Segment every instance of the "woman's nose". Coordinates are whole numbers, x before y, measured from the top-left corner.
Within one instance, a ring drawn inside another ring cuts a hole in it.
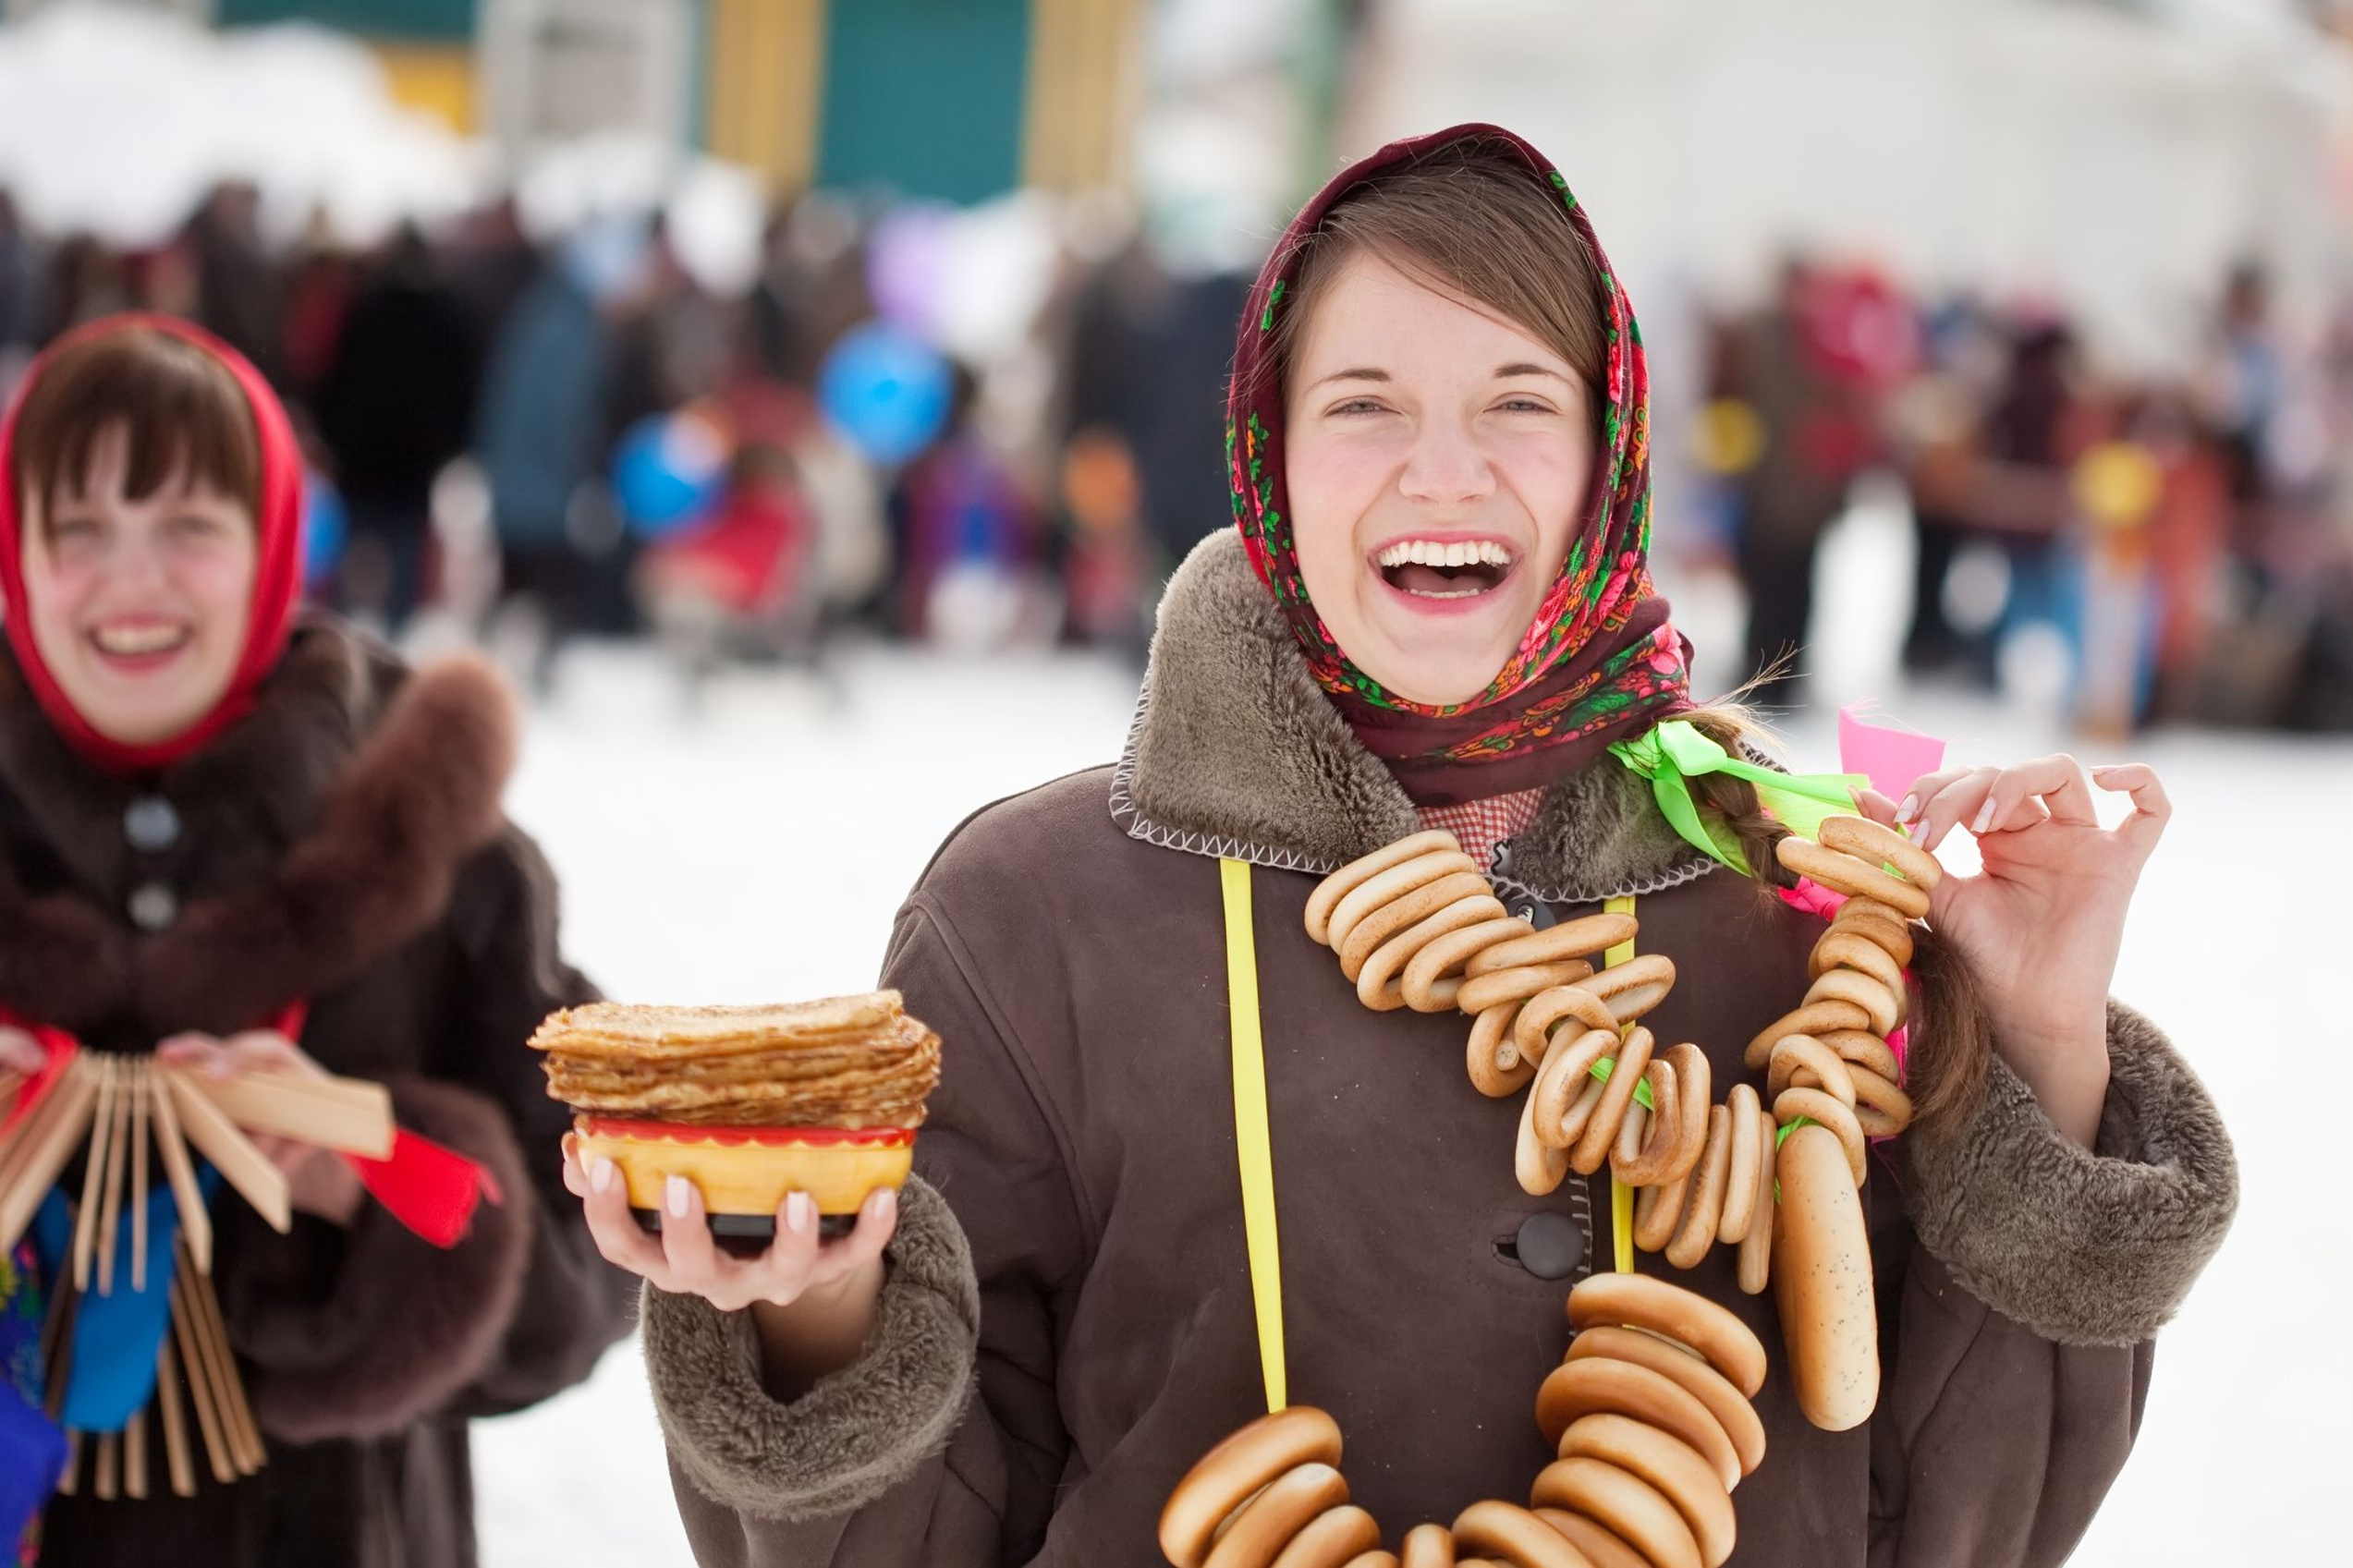
[[[1461,505],[1483,499],[1493,490],[1493,469],[1470,432],[1455,422],[1433,421],[1418,430],[1398,479],[1399,492],[1408,501],[1433,505]]]

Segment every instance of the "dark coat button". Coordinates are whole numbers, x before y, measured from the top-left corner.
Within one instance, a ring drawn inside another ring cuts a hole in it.
[[[134,849],[152,854],[168,850],[178,841],[181,832],[181,819],[169,800],[156,795],[136,798],[126,809],[123,823],[126,839]]]
[[[133,924],[144,932],[158,932],[171,926],[179,913],[179,900],[170,888],[160,883],[150,882],[140,886],[129,896],[128,907]]]
[[[1555,1211],[1541,1211],[1528,1215],[1519,1227],[1514,1243],[1519,1263],[1531,1274],[1542,1279],[1565,1279],[1576,1270],[1584,1256],[1585,1237],[1579,1224],[1567,1214]]]

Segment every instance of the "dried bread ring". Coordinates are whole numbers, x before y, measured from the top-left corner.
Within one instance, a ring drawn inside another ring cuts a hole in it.
[[[1536,1095],[1532,1089],[1523,1103],[1515,1147],[1515,1175],[1523,1190],[1533,1196],[1543,1197],[1557,1189],[1568,1172],[1567,1150],[1541,1138],[1535,1122]]]
[[[1348,1502],[1347,1484],[1336,1469],[1322,1463],[1298,1465],[1274,1479],[1238,1511],[1216,1539],[1202,1568],[1269,1568],[1285,1547],[1308,1525],[1327,1511]]]
[[[1609,967],[1579,984],[1606,1003],[1621,1027],[1658,1006],[1672,990],[1676,976],[1673,961],[1661,954],[1643,954]]]
[[[1160,1518],[1158,1540],[1164,1554],[1176,1568],[1201,1568],[1222,1525],[1243,1503],[1285,1473],[1304,1465],[1338,1465],[1342,1452],[1342,1436],[1335,1421],[1325,1412],[1308,1405],[1294,1405],[1245,1425],[1204,1454],[1172,1491]]]
[[[1894,829],[1860,815],[1837,815],[1824,819],[1817,828],[1816,840],[1824,846],[1876,865],[1887,867],[1923,892],[1932,892],[1944,877],[1943,868],[1933,856]]]
[[[1817,979],[1824,973],[1838,966],[1856,969],[1882,981],[1893,990],[1900,990],[1905,984],[1902,969],[1889,951],[1871,936],[1853,928],[1861,922],[1853,922],[1845,928],[1834,927],[1820,937],[1809,959],[1809,980]]]
[[[1406,962],[1399,985],[1408,1005],[1420,1013],[1453,1010],[1463,978],[1456,972],[1476,954],[1498,942],[1510,940],[1532,930],[1525,919],[1507,917],[1480,922],[1437,935]]]
[[[1898,1085],[1874,1071],[1856,1071],[1851,1075],[1856,1095],[1855,1113],[1859,1126],[1868,1137],[1892,1136],[1904,1131],[1913,1119],[1914,1108],[1910,1098]]]
[[[1534,1508],[1533,1513],[1591,1559],[1591,1568],[1652,1568],[1649,1562],[1635,1550],[1605,1527],[1584,1516],[1557,1508]]]
[[[1581,1120],[1573,1132],[1567,1129],[1567,1119],[1589,1090],[1596,1103],[1603,1086],[1591,1075],[1593,1065],[1618,1048],[1617,1035],[1609,1029],[1590,1029],[1576,1037],[1557,1039],[1546,1052],[1530,1093],[1536,1132],[1547,1144],[1566,1149],[1582,1130]]]
[[[1439,879],[1460,872],[1477,873],[1480,869],[1476,862],[1458,850],[1433,850],[1381,871],[1347,893],[1332,913],[1326,931],[1332,947],[1344,949],[1355,926],[1372,913]]]
[[[1822,1088],[1851,1109],[1856,1100],[1853,1077],[1845,1062],[1819,1040],[1807,1035],[1788,1035],[1775,1044],[1768,1064],[1768,1096],[1777,1100],[1782,1091],[1794,1084]],[[1801,1071],[1808,1076],[1801,1078],[1798,1076]]]
[[[1777,1126],[1770,1112],[1760,1108],[1758,1150],[1760,1161],[1759,1188],[1748,1232],[1741,1238],[1737,1256],[1737,1282],[1744,1295],[1761,1295],[1770,1282],[1772,1244],[1776,1198],[1774,1180]]]
[[[1732,1499],[1704,1459],[1689,1446],[1654,1428],[1613,1414],[1596,1414],[1580,1418],[1565,1432],[1559,1447],[1560,1458],[1591,1457],[1618,1466],[1650,1483],[1675,1505],[1691,1529],[1707,1568],[1718,1568],[1731,1554],[1737,1531]]]
[[[1381,1550],[1368,1550],[1344,1564],[1342,1568],[1400,1568],[1399,1559],[1393,1553]]]
[[[1835,892],[1875,899],[1914,918],[1927,916],[1931,906],[1928,892],[1872,864],[1793,834],[1783,836],[1775,845],[1776,858],[1784,869]]]
[[[1456,905],[1471,899],[1493,899],[1493,888],[1474,871],[1459,870],[1441,876],[1371,911],[1358,919],[1336,947],[1343,974],[1353,982],[1358,979],[1368,961],[1385,942]]]
[[[1606,1161],[1636,1088],[1653,1052],[1653,1039],[1648,1030],[1637,1027],[1623,1040],[1603,1096],[1572,1151],[1571,1165],[1578,1173],[1588,1176],[1598,1171]]]
[[[1693,1177],[1688,1173],[1680,1179],[1638,1189],[1631,1236],[1634,1246],[1644,1252],[1657,1253],[1673,1238]]]
[[[1828,1030],[1813,1036],[1852,1068],[1873,1074],[1892,1081],[1900,1081],[1901,1069],[1893,1051],[1884,1039],[1864,1029]]]
[[[1835,1134],[1845,1148],[1855,1184],[1859,1188],[1868,1181],[1867,1144],[1855,1111],[1823,1089],[1791,1087],[1774,1097],[1773,1110],[1775,1119],[1784,1125],[1801,1118],[1821,1125]]]
[[[1824,1001],[1802,1005],[1781,1017],[1752,1039],[1744,1051],[1744,1065],[1750,1071],[1763,1071],[1768,1064],[1772,1047],[1786,1035],[1804,1034],[1820,1038],[1827,1031],[1867,1029],[1871,1015],[1860,1006],[1845,1001]]]
[[[1604,1325],[1580,1331],[1572,1341],[1567,1358],[1604,1357],[1644,1367],[1677,1383],[1706,1407],[1733,1444],[1741,1477],[1753,1473],[1764,1460],[1767,1440],[1762,1421],[1751,1403],[1730,1381],[1694,1352],[1645,1331]]]
[[[1580,985],[1566,985],[1542,991],[1524,1003],[1514,1023],[1514,1041],[1522,1058],[1542,1062],[1547,1053],[1543,1041],[1564,1019],[1574,1019],[1587,1029],[1607,1031],[1615,1038],[1618,1029],[1616,1018],[1606,1004]]]
[[[1517,1005],[1551,988],[1580,984],[1594,973],[1590,964],[1573,958],[1554,963],[1493,970],[1464,980],[1456,999],[1460,1011],[1475,1015],[1493,1006],[1508,1003]]]
[[[1875,910],[1885,907],[1865,900],[1850,899],[1832,922],[1830,933],[1857,936],[1877,947],[1896,964],[1899,970],[1910,964],[1916,947],[1909,924],[1890,910],[1884,917],[1875,914],[1848,915],[1846,910],[1860,904]]]
[[[1646,1066],[1643,1074],[1653,1101],[1646,1119],[1639,1103],[1629,1109],[1610,1159],[1614,1177],[1629,1187],[1646,1187],[1676,1179],[1674,1170],[1689,1120],[1682,1111],[1681,1088],[1673,1065],[1655,1056]],[[1628,1153],[1628,1128],[1633,1129],[1633,1152]]]
[[[1548,1447],[1556,1449],[1566,1429],[1579,1417],[1598,1412],[1623,1415],[1667,1431],[1700,1452],[1729,1490],[1740,1478],[1739,1456],[1723,1427],[1699,1400],[1673,1380],[1647,1367],[1606,1357],[1596,1356],[1566,1361],[1548,1375],[1539,1392],[1535,1414]]]
[[[1633,916],[1605,912],[1563,922],[1506,943],[1474,957],[1466,972],[1474,977],[1491,970],[1592,956],[1635,938],[1640,926]]]
[[[1400,1548],[1400,1568],[1457,1568],[1455,1545],[1451,1532],[1445,1526],[1433,1523],[1417,1525],[1408,1533]]]
[[[1451,1530],[1458,1548],[1483,1553],[1514,1568],[1591,1568],[1581,1553],[1527,1509],[1498,1500],[1488,1500],[1471,1504],[1457,1517]]]
[[[1690,1173],[1689,1190],[1677,1229],[1663,1253],[1668,1262],[1676,1268],[1688,1270],[1697,1266],[1715,1242],[1730,1173],[1731,1149],[1730,1114],[1725,1104],[1709,1108],[1701,1158]]]
[[[1760,1136],[1758,1122],[1762,1107],[1754,1088],[1744,1082],[1732,1087],[1725,1101],[1730,1123],[1731,1161],[1717,1236],[1725,1245],[1737,1244],[1748,1232],[1756,1198],[1760,1165],[1756,1145]]]
[[[1628,1273],[1596,1273],[1579,1282],[1570,1292],[1566,1307],[1572,1328],[1581,1330],[1603,1325],[1627,1325],[1648,1330],[1689,1348],[1723,1374],[1748,1398],[1753,1399],[1763,1383],[1767,1366],[1765,1350],[1754,1332],[1727,1308],[1691,1291],[1659,1278]]]
[[[1788,1383],[1805,1417],[1823,1430],[1845,1431],[1868,1419],[1878,1400],[1881,1373],[1869,1238],[1859,1194],[1845,1177],[1840,1149],[1831,1134],[1818,1126],[1792,1130],[1778,1152],[1776,1170],[1781,1199],[1773,1265],[1776,1307],[1786,1342]]]
[[[1558,1147],[1573,1149],[1606,1092],[1606,1085],[1602,1079],[1592,1076],[1589,1071],[1584,1080],[1584,1087],[1560,1118],[1557,1128],[1550,1131],[1546,1136]],[[1615,1037],[1611,1037],[1611,1048],[1615,1049],[1616,1042]]]
[[[1895,906],[1865,895],[1851,895],[1847,898],[1833,914],[1832,924],[1837,925],[1859,919],[1875,918],[1884,921],[1908,935],[1910,920]],[[1899,956],[1898,963],[1908,963],[1908,956]]]
[[[1669,1176],[1680,1177],[1696,1168],[1704,1152],[1708,1109],[1713,1097],[1712,1068],[1705,1054],[1697,1045],[1683,1041],[1669,1049],[1664,1056],[1676,1074],[1681,1129],[1668,1170]]]
[[[1672,1501],[1648,1482],[1615,1465],[1593,1458],[1581,1456],[1555,1461],[1540,1474],[1531,1491],[1532,1501],[1542,1506],[1556,1506],[1594,1518],[1632,1545],[1656,1568],[1704,1568],[1704,1562],[1692,1531]]]
[[[1381,1535],[1378,1522],[1361,1507],[1344,1505],[1322,1513],[1298,1532],[1275,1558],[1269,1568],[1346,1568],[1363,1554],[1379,1549]]]
[[[1435,850],[1460,851],[1461,845],[1453,833],[1443,830],[1429,830],[1402,838],[1353,861],[1327,876],[1311,893],[1305,908],[1305,927],[1312,941],[1330,946],[1329,921],[1337,906],[1347,895],[1381,872]]]
[[[1902,1023],[1908,1012],[1908,1001],[1902,989],[1892,989],[1869,975],[1852,969],[1834,968],[1814,980],[1806,994],[1805,1005],[1829,1001],[1845,1001],[1865,1011],[1871,1030],[1884,1036]]]
[[[1354,977],[1359,1000],[1374,1011],[1390,1011],[1411,1004],[1399,977],[1411,959],[1440,937],[1474,925],[1509,918],[1501,901],[1490,893],[1463,897],[1385,942],[1368,957]],[[1454,991],[1459,988],[1459,980],[1441,982],[1445,993],[1424,1011],[1453,1011]]]
[[[1535,1076],[1536,1063],[1523,1060],[1508,1036],[1518,1006],[1508,1003],[1487,1010],[1475,1020],[1466,1049],[1466,1064],[1473,1086],[1489,1098],[1503,1098],[1517,1092]]]

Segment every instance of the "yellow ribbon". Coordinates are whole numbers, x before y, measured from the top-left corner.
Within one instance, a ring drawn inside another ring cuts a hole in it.
[[[1227,967],[1234,1107],[1248,1252],[1267,1408],[1270,1413],[1285,1409],[1287,1403],[1281,1277],[1251,899],[1250,869],[1247,862],[1227,858],[1220,861]]]
[[[1634,1272],[1634,1249],[1632,1236],[1634,1192],[1613,1173],[1611,1183],[1612,1231],[1615,1270],[1619,1272]],[[1609,949],[1604,955],[1604,967],[1613,967],[1628,961],[1636,955],[1636,942],[1631,939]],[[1633,917],[1636,898],[1628,893],[1605,900],[1606,911]]]

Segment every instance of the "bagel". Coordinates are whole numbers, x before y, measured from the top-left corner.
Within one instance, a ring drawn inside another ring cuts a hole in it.
[[[1663,1279],[1628,1273],[1595,1273],[1578,1283],[1569,1294],[1566,1308],[1572,1327],[1580,1330],[1602,1325],[1628,1325],[1652,1331],[1691,1349],[1717,1369],[1747,1397],[1753,1399],[1762,1385],[1766,1369],[1766,1353],[1754,1333],[1727,1308]]]
[[[1891,988],[1870,975],[1848,968],[1833,968],[1812,982],[1804,999],[1807,1005],[1827,1001],[1845,1001],[1865,1010],[1871,1031],[1885,1036],[1903,1021],[1908,1010],[1907,995],[1901,989]]]
[[[1473,1025],[1466,1049],[1466,1065],[1473,1086],[1491,1099],[1512,1095],[1534,1078],[1537,1064],[1522,1059],[1507,1036],[1518,1008],[1516,1003],[1504,1003],[1481,1013]]]
[[[1159,1543],[1175,1568],[1201,1568],[1220,1526],[1240,1505],[1281,1476],[1299,1465],[1337,1466],[1342,1452],[1342,1435],[1331,1416],[1312,1406],[1295,1405],[1259,1418],[1233,1433],[1202,1456],[1170,1494],[1159,1522]]]
[[[1356,925],[1369,916],[1429,883],[1458,872],[1480,873],[1479,865],[1458,850],[1435,849],[1382,870],[1349,892],[1332,912],[1327,928],[1328,942],[1336,950],[1344,950]]]
[[[1347,1503],[1348,1487],[1338,1471],[1326,1464],[1301,1465],[1281,1475],[1241,1507],[1216,1538],[1202,1568],[1267,1568],[1298,1534],[1323,1513]]]
[[[1318,944],[1330,945],[1329,920],[1342,899],[1378,873],[1433,851],[1460,851],[1460,844],[1452,833],[1442,830],[1427,830],[1395,842],[1347,864],[1324,879],[1311,894],[1305,908],[1306,931]]]
[[[1398,985],[1409,1006],[1419,1012],[1441,1012],[1454,1009],[1463,979],[1456,972],[1473,955],[1492,945],[1533,930],[1524,918],[1504,916],[1441,933],[1414,954],[1404,966]]]
[[[1909,923],[1898,911],[1872,900],[1850,897],[1832,918],[1830,930],[1835,932],[1856,935],[1877,946],[1901,968],[1911,964],[1916,945]]]
[[[1582,1455],[1556,1461],[1539,1475],[1530,1493],[1538,1506],[1555,1506],[1591,1517],[1633,1546],[1655,1568],[1704,1568],[1704,1561],[1692,1531],[1675,1504],[1650,1483],[1612,1464]]]
[[[1658,1006],[1671,991],[1676,976],[1673,961],[1662,954],[1643,954],[1609,967],[1579,984],[1607,1003],[1621,1027]]]
[[[1775,1099],[1794,1082],[1804,1082],[1796,1076],[1801,1070],[1811,1076],[1808,1087],[1819,1088],[1851,1108],[1855,1102],[1855,1090],[1852,1076],[1844,1061],[1819,1040],[1807,1035],[1788,1035],[1774,1044],[1769,1059],[1767,1094]]]
[[[1701,1156],[1689,1175],[1689,1193],[1677,1230],[1664,1249],[1665,1259],[1676,1268],[1687,1270],[1696,1267],[1714,1244],[1721,1221],[1731,1161],[1730,1112],[1725,1105],[1709,1108]]]
[[[1579,1138],[1606,1092],[1606,1083],[1589,1073],[1584,1078],[1584,1086],[1561,1117],[1554,1139],[1557,1147],[1572,1148]],[[1615,1037],[1610,1037],[1613,1050],[1616,1043]]]
[[[1725,1430],[1701,1402],[1674,1380],[1647,1367],[1601,1355],[1569,1359],[1552,1370],[1540,1389],[1535,1411],[1547,1445],[1556,1450],[1563,1434],[1579,1417],[1598,1413],[1622,1415],[1664,1430],[1690,1445],[1707,1460],[1728,1491],[1741,1477],[1739,1455]]]
[[[1399,1551],[1399,1568],[1457,1568],[1457,1554],[1452,1534],[1445,1526],[1433,1523],[1417,1525],[1407,1534]]]
[[[1524,1003],[1514,1024],[1514,1041],[1522,1058],[1541,1062],[1545,1056],[1544,1042],[1564,1019],[1573,1019],[1583,1026],[1582,1031],[1606,1031],[1614,1039],[1618,1032],[1618,1022],[1606,1004],[1580,985],[1566,985],[1542,991]]]
[[[1369,960],[1385,943],[1458,904],[1494,897],[1490,884],[1474,871],[1459,870],[1440,877],[1368,912],[1354,923],[1344,941],[1336,944],[1344,975],[1354,983]]]
[[[1554,1508],[1535,1508],[1530,1511],[1590,1558],[1592,1568],[1652,1568],[1645,1558],[1607,1528],[1582,1515]]]
[[[1873,898],[1913,918],[1927,916],[1932,903],[1927,891],[1871,863],[1793,834],[1783,836],[1775,845],[1776,858],[1784,869],[1835,892]]]
[[[1748,1231],[1757,1192],[1760,1165],[1757,1149],[1762,1105],[1754,1088],[1746,1083],[1733,1085],[1725,1101],[1730,1123],[1731,1154],[1723,1209],[1719,1218],[1718,1241],[1727,1245],[1737,1244]]]
[[[1635,1246],[1646,1252],[1658,1252],[1667,1245],[1675,1234],[1693,1176],[1689,1173],[1676,1180],[1638,1189],[1631,1238]]]
[[[1605,912],[1564,922],[1499,945],[1472,958],[1466,972],[1474,977],[1501,968],[1591,957],[1635,938],[1639,926],[1631,915]]]
[[[1609,1158],[1614,1172],[1639,1158],[1641,1149],[1652,1131],[1653,1112],[1638,1101],[1628,1107]],[[1663,1065],[1654,1059],[1645,1070],[1647,1082],[1658,1074],[1668,1092],[1672,1092],[1672,1075],[1664,1072]],[[1659,1091],[1654,1082],[1653,1094]]]
[[[1871,1015],[1861,1007],[1845,1001],[1823,1001],[1800,1005],[1755,1036],[1744,1050],[1743,1064],[1751,1072],[1762,1072],[1767,1067],[1772,1047],[1786,1035],[1804,1034],[1821,1038],[1825,1031],[1861,1030],[1869,1027]]]
[[[1681,1124],[1675,1153],[1669,1167],[1669,1175],[1685,1175],[1697,1166],[1704,1151],[1708,1111],[1713,1094],[1711,1064],[1697,1045],[1683,1041],[1667,1050],[1664,1057],[1675,1072]]]
[[[1539,1136],[1555,1148],[1569,1148],[1583,1129],[1581,1118],[1572,1131],[1568,1122],[1580,1107],[1597,1103],[1604,1086],[1591,1075],[1592,1066],[1617,1049],[1619,1039],[1612,1029],[1591,1029],[1572,1039],[1558,1038],[1545,1054],[1530,1094],[1534,1109],[1534,1124]],[[1523,1045],[1523,1060],[1529,1056]]]
[[[1692,1352],[1644,1331],[1603,1325],[1579,1332],[1572,1341],[1567,1357],[1571,1360],[1602,1356],[1636,1365],[1662,1374],[1691,1393],[1712,1415],[1733,1446],[1741,1477],[1753,1473],[1762,1462],[1766,1452],[1766,1429],[1752,1403],[1723,1375]]]
[[[1402,983],[1402,974],[1412,959],[1440,937],[1473,926],[1509,918],[1502,903],[1490,893],[1463,897],[1387,941],[1369,955],[1354,975],[1359,1001],[1375,1011],[1388,1011],[1411,1004]],[[1459,981],[1440,981],[1444,998],[1420,1011],[1451,1011]]]
[[[1464,980],[1457,995],[1457,1006],[1462,1012],[1474,1015],[1504,1003],[1518,1004],[1551,988],[1581,984],[1594,973],[1591,965],[1581,960],[1567,960],[1549,964],[1497,969]]]
[[[1823,1032],[1814,1037],[1853,1068],[1859,1068],[1894,1082],[1900,1081],[1901,1070],[1895,1053],[1884,1039],[1863,1029],[1847,1029]]]
[[[1801,1118],[1830,1130],[1847,1152],[1853,1184],[1859,1188],[1868,1180],[1867,1143],[1855,1112],[1822,1089],[1791,1088],[1775,1096],[1773,1110],[1775,1120],[1785,1125]]]
[[[1385,1550],[1376,1550],[1365,1552],[1345,1563],[1342,1568],[1400,1568],[1399,1560],[1396,1555]]]
[[[1646,1117],[1640,1104],[1630,1107],[1610,1161],[1614,1176],[1628,1186],[1643,1187],[1675,1180],[1676,1164],[1686,1164],[1679,1158],[1689,1122],[1676,1072],[1666,1061],[1655,1057],[1645,1066],[1644,1076],[1653,1100]],[[1704,1100],[1700,1114],[1705,1116]]]
[[[1342,1568],[1380,1547],[1381,1530],[1375,1518],[1360,1507],[1345,1505],[1324,1512],[1298,1532],[1274,1559],[1270,1568]]]
[[[1655,1428],[1616,1415],[1598,1414],[1580,1418],[1565,1432],[1560,1446],[1561,1458],[1589,1457],[1615,1465],[1643,1479],[1669,1500],[1690,1528],[1707,1568],[1718,1568],[1730,1556],[1736,1535],[1736,1518],[1731,1498],[1705,1460],[1689,1445]]]
[[[1636,1088],[1652,1054],[1653,1040],[1649,1031],[1637,1026],[1622,1040],[1603,1096],[1571,1152],[1571,1167],[1579,1174],[1590,1175],[1600,1170],[1608,1156]]]
[[[1783,1142],[1775,1163],[1781,1197],[1771,1267],[1778,1311],[1787,1343],[1790,1381],[1800,1409],[1816,1428],[1845,1431],[1865,1422],[1876,1404],[1880,1377],[1871,1253],[1860,1198],[1846,1172],[1846,1152],[1830,1131],[1811,1126],[1797,1128]]]
[[[1583,1554],[1532,1513],[1506,1501],[1489,1500],[1471,1504],[1457,1516],[1451,1529],[1457,1547],[1488,1555],[1515,1568],[1591,1568]]]
[[[1778,1126],[1770,1112],[1762,1108],[1756,1112],[1759,1130],[1757,1151],[1759,1161],[1758,1189],[1750,1225],[1740,1241],[1737,1258],[1737,1282],[1744,1295],[1761,1295],[1770,1281],[1772,1245],[1776,1209],[1775,1170]]]
[[[1875,1072],[1857,1071],[1851,1075],[1857,1097],[1854,1111],[1859,1126],[1867,1137],[1892,1136],[1904,1131],[1913,1119],[1913,1105],[1908,1094],[1896,1083]]]
[[[1532,1089],[1523,1101],[1515,1147],[1515,1175],[1523,1190],[1535,1197],[1546,1196],[1557,1189],[1567,1173],[1568,1159],[1567,1150],[1542,1138],[1535,1119],[1537,1100],[1536,1089]]]
[[[1837,815],[1823,819],[1817,829],[1817,841],[1824,846],[1889,869],[1923,892],[1932,892],[1944,877],[1943,868],[1934,857],[1891,827],[1859,815]]]
[[[1872,977],[1895,990],[1904,986],[1903,970],[1887,949],[1870,936],[1852,928],[1856,922],[1844,928],[1835,925],[1819,939],[1809,959],[1809,981],[1835,967],[1850,968]]]

